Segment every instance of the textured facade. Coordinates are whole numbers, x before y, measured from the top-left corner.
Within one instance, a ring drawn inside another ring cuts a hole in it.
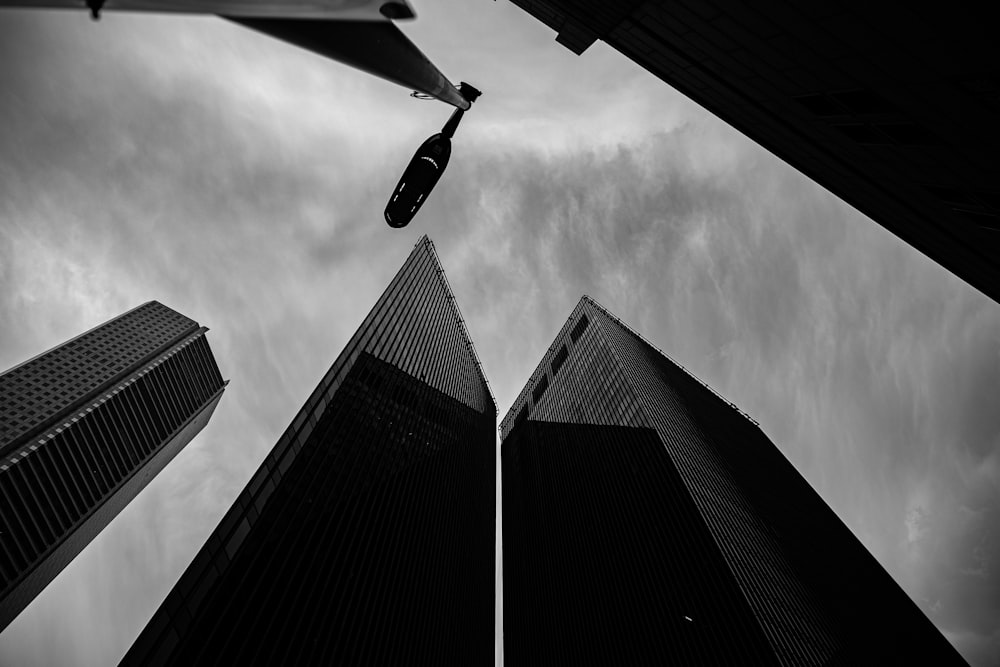
[[[0,629],[6,627],[31,601],[208,422],[226,386],[204,335],[208,329],[157,302],[146,303],[0,375]]]
[[[488,665],[494,659],[494,587],[496,406],[431,242],[424,236],[412,253],[123,660],[127,665],[302,664]]]
[[[790,3],[777,0],[719,3],[702,0],[604,2],[600,0],[511,0],[559,33],[557,40],[578,55],[600,39],[727,122],[995,300],[1000,300],[1000,172],[995,157],[1000,151],[996,120],[1000,110],[1000,49],[989,4],[942,9],[933,5],[847,2]]]
[[[509,666],[567,664],[964,664],[956,652],[751,420],[588,298],[584,296],[501,424],[503,489],[504,657]]]

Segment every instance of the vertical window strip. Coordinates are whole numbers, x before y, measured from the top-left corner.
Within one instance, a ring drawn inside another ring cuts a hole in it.
[[[155,449],[162,444],[169,434],[166,423],[164,422],[158,402],[151,392],[146,382],[138,382],[132,385],[137,389],[137,403],[143,408],[148,421],[152,428],[156,443]]]
[[[201,371],[209,375],[209,368],[202,368],[199,352],[203,336],[192,341],[186,346],[178,351],[173,358],[175,369],[173,379],[175,390],[186,419],[188,419],[200,409],[207,398],[204,394],[205,390],[196,378]]]
[[[9,564],[9,570],[12,574],[7,578],[14,579],[17,574],[25,569],[32,559],[25,547],[24,542],[23,530],[18,519],[14,516],[12,507],[9,502],[0,503],[0,527],[3,531],[3,538],[0,542],[0,546],[5,564]],[[0,477],[0,487],[3,486],[2,477]],[[6,499],[0,488],[0,494]],[[0,471],[0,476],[6,473]]]
[[[52,521],[52,511],[37,488],[33,488],[31,481],[27,476],[27,469],[30,464],[27,458],[23,458],[10,468],[7,481],[11,486],[20,503],[19,508],[25,519],[25,524],[30,524],[34,536],[38,538],[38,551],[43,552],[54,542],[57,531]]]
[[[148,437],[144,432],[140,414],[135,403],[136,390],[131,386],[121,394],[121,400],[117,401],[114,406],[102,405],[101,409],[108,409],[108,418],[119,424],[123,439],[126,444],[135,454],[140,464],[147,459],[150,451]]]
[[[426,360],[432,344],[434,330],[434,293],[432,289],[423,289],[414,320],[419,322],[421,326],[415,327],[414,331],[408,336],[406,356],[401,366],[403,370],[413,376],[426,381]],[[429,278],[433,280],[433,272]]]
[[[119,483],[129,475],[141,462],[135,458],[134,452],[130,450],[121,434],[120,425],[117,420],[109,419],[110,411],[100,410],[98,414],[92,414],[91,419],[95,427],[101,434],[104,444],[104,448],[109,458],[114,460],[118,468],[117,482]]]
[[[134,470],[143,462],[140,454],[134,447],[126,433],[124,421],[127,413],[121,408],[125,400],[122,394],[122,400],[114,402],[116,406],[103,406],[89,414],[87,418],[95,420],[108,435],[113,448],[118,454],[126,470]]]
[[[402,304],[399,308],[395,317],[391,320],[390,329],[380,354],[375,355],[398,367],[399,354],[404,336],[408,335],[415,323],[414,314],[418,300],[421,296],[421,288],[429,278],[429,268],[425,262],[420,262],[419,269],[411,283]]]
[[[415,287],[414,275],[419,274],[419,263],[417,254],[411,254],[400,273],[405,273],[405,277],[395,289],[384,293],[385,303],[381,307],[377,305],[380,311],[380,316],[374,321],[370,332],[371,338],[364,342],[362,348],[370,352],[375,356],[379,356],[387,322],[391,323],[400,304]]]
[[[170,355],[159,365],[160,377],[156,384],[160,389],[162,395],[168,401],[172,411],[171,432],[177,429],[179,425],[184,422],[190,413],[184,403],[183,394],[180,390],[178,382],[179,367],[176,359],[178,354],[182,353],[184,348],[179,351],[175,351]]]
[[[211,364],[206,358],[206,354],[210,354],[204,336],[195,340],[183,354],[180,363],[185,368],[184,381],[185,390],[189,393],[192,414],[201,409],[209,398],[224,385],[220,377],[216,379],[216,374]]]
[[[113,449],[107,433],[104,429],[102,424],[92,419],[78,421],[72,425],[71,430],[74,431],[74,435],[85,441],[90,445],[110,488],[115,486],[123,471],[123,465],[109,450]]]
[[[83,458],[83,454],[78,450],[76,443],[66,437],[66,433],[64,432],[58,435],[56,442],[48,444],[56,447],[66,459],[70,461],[76,473],[74,477],[83,492],[84,506],[89,510],[101,497],[88,462]]]
[[[197,341],[197,346],[194,355],[190,361],[192,367],[198,371],[197,377],[203,378],[199,381],[199,390],[195,396],[200,409],[218,390],[224,386],[224,382],[211,354],[207,341],[202,338]]]
[[[199,336],[180,353],[182,364],[185,369],[185,379],[194,402],[200,408],[205,402],[224,383],[220,375],[216,379],[216,371],[208,344],[204,336]]]
[[[24,466],[25,480],[38,502],[38,506],[49,520],[50,527],[54,538],[58,538],[72,525],[66,512],[62,505],[54,484],[44,470],[44,462],[35,450],[30,457],[22,462],[28,464]]]
[[[108,482],[104,475],[104,471],[85,440],[77,436],[73,429],[65,429],[62,434],[67,445],[71,445],[73,451],[79,455],[78,460],[86,467],[85,474],[87,479],[93,482],[95,493],[95,501],[102,499],[106,494],[109,488]]]
[[[184,406],[175,379],[175,364],[170,364],[176,355],[172,356],[161,366],[162,370],[161,381],[155,384],[163,399],[170,407],[169,413],[171,417],[169,424],[169,430],[172,435],[187,420],[190,414]]]
[[[43,445],[38,448],[36,455],[40,457],[42,463],[41,467],[45,474],[50,478],[52,487],[57,493],[67,519],[67,525],[71,526],[76,523],[81,514],[80,510],[77,506],[73,491],[65,478],[65,474],[61,467],[61,460],[53,457],[52,448]]]
[[[24,554],[27,563],[32,563],[44,549],[44,545],[35,525],[27,515],[26,507],[12,476],[10,474],[13,468],[9,468],[6,472],[4,482],[0,484],[0,492],[5,502],[5,512],[11,520],[12,536],[13,542],[19,546]]]
[[[172,396],[167,383],[167,371],[161,363],[156,366],[147,374],[138,380],[148,393],[153,402],[151,405],[163,426],[164,434],[162,439],[166,440],[174,431],[177,425],[181,420],[181,413]]]
[[[202,402],[199,398],[201,390],[194,380],[196,360],[195,355],[198,347],[196,339],[180,350],[174,355],[173,360],[174,373],[172,375],[173,384],[182,410],[187,419],[197,411]]]
[[[82,486],[83,482],[79,479],[80,474],[71,458],[63,451],[63,443],[51,440],[39,448],[45,451],[44,455],[52,458],[54,468],[66,483],[65,487],[72,502],[77,520],[86,514],[89,508],[87,491]]]
[[[117,461],[108,449],[109,443],[106,438],[106,434],[97,430],[98,424],[89,421],[85,423],[78,422],[72,426],[70,430],[75,432],[74,435],[88,446],[90,450],[107,487],[106,493],[115,488],[122,472]]]

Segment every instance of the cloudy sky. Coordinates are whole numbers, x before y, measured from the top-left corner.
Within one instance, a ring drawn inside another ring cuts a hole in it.
[[[485,92],[457,133],[450,169],[410,227],[392,231],[381,219],[382,208],[414,148],[447,119],[449,107],[411,99],[403,89],[214,18],[107,15],[93,24],[84,12],[0,11],[0,368],[7,368],[146,300],[156,299],[211,328],[209,339],[229,387],[211,423],[0,637],[0,665],[106,665],[119,660],[422,234],[434,239],[503,415],[581,294],[589,293],[759,421],[763,429],[957,648],[973,665],[1000,665],[1000,307],[600,42],[579,58],[555,43],[553,33],[509,3],[484,0],[415,1],[418,19],[401,27],[451,78],[468,80]]]

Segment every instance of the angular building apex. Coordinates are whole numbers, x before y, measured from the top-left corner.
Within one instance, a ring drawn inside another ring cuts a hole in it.
[[[495,398],[472,339],[467,327],[466,321],[459,307],[452,288],[445,272],[433,240],[425,233],[418,240],[414,247],[414,252],[422,247],[426,249],[445,290],[445,297],[450,303],[456,317],[463,343],[468,348],[477,372],[484,385],[490,401],[494,407],[494,412],[498,414]]]
[[[620,340],[619,333],[634,338],[651,358],[661,357],[671,365],[706,389],[716,398],[721,400],[742,417],[759,429],[759,423],[703,380],[676,361],[592,297],[584,293],[579,300],[533,373],[531,378],[501,422],[501,437],[505,438],[517,424],[536,413],[535,406],[542,403],[549,386],[555,379],[570,353],[591,329],[597,329],[596,337],[600,345],[617,363],[621,363],[619,346],[613,345],[613,340]],[[569,422],[575,420],[564,413],[561,417]],[[617,327],[621,332],[610,330]]]
[[[290,424],[121,663],[125,665],[178,664],[331,664],[492,665],[494,656],[495,508],[496,407],[430,240],[424,235],[410,252],[408,258]]]
[[[621,326],[647,346],[666,359],[675,366],[707,389],[713,394],[754,425],[759,428],[759,423],[748,414],[702,379],[655,345],[639,332],[623,321],[597,301],[588,295],[584,295],[582,299],[594,306],[598,310]]]
[[[936,664],[961,664],[961,658],[751,419],[589,297],[583,296],[502,422],[504,655],[509,664]]]

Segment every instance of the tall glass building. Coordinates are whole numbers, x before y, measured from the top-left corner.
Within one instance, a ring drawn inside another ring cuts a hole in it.
[[[601,664],[773,664],[777,665],[964,664],[960,656],[749,417],[684,370],[588,297],[582,298],[501,424],[503,493],[504,651],[506,665]]]
[[[423,237],[348,343],[122,661],[127,665],[304,664],[488,665],[494,660],[494,586],[496,405],[430,239]]]
[[[4,629],[208,422],[226,387],[205,336],[206,328],[154,300],[135,308],[0,375],[0,629]]]

